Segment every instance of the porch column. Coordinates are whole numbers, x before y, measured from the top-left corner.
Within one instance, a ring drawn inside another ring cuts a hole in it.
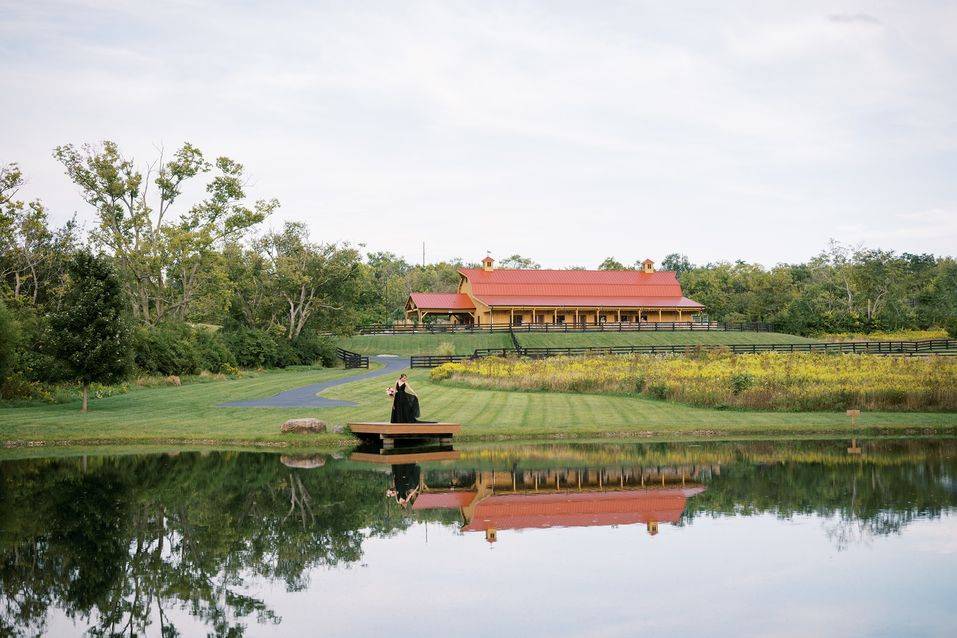
[[[620,325],[621,321],[621,310],[619,307],[617,310],[617,321]]]
[[[662,322],[662,311],[659,307],[658,314],[658,319],[659,323]]]
[[[556,308],[554,309],[553,310],[553,324],[557,324],[557,308]]]

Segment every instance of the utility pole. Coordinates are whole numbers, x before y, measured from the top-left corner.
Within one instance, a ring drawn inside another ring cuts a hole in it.
[[[422,264],[423,268],[425,267],[426,263],[426,250],[425,243],[423,240],[422,247]]]

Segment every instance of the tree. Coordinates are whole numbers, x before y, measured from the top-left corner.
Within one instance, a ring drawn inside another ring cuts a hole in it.
[[[624,270],[628,269],[623,264],[612,257],[608,257],[599,265],[598,269],[601,270],[611,271],[616,270]]]
[[[94,241],[114,255],[133,304],[134,317],[149,324],[161,322],[170,316],[182,320],[186,317],[212,250],[231,240],[238,240],[252,227],[264,220],[279,205],[276,200],[259,200],[250,206],[245,204],[243,165],[223,156],[210,163],[196,146],[186,143],[166,163],[162,154],[143,174],[131,160],[122,156],[116,143],[107,140],[100,146],[84,145],[78,148],[70,144],[55,148],[54,155],[64,166],[69,177],[81,190],[85,199],[98,213],[98,226],[91,234]],[[175,217],[173,209],[189,179],[215,170],[214,178],[206,185],[207,198],[195,203],[181,215]],[[156,190],[155,197],[149,192],[151,184]],[[153,169],[158,164],[152,183]]]
[[[14,318],[1,299],[0,302],[0,382],[5,377],[10,368],[18,341],[20,333],[18,325]]]
[[[515,254],[504,259],[499,263],[499,267],[509,269],[526,269],[537,270],[541,268],[539,264],[531,259]]]
[[[285,307],[285,335],[290,340],[296,339],[315,314],[334,312],[336,316],[326,315],[327,328],[339,328],[344,323],[348,324],[348,313],[353,311],[353,302],[357,290],[360,256],[358,252],[348,246],[340,247],[334,244],[315,244],[310,242],[306,224],[287,222],[281,232],[267,234],[258,244],[270,263],[269,278],[277,297],[283,300]],[[328,325],[339,322],[340,326]]]
[[[115,270],[106,258],[83,251],[75,255],[68,267],[69,285],[64,297],[62,309],[51,316],[52,347],[57,356],[64,361],[82,386],[83,392],[82,413],[88,410],[89,385],[94,382],[109,383],[121,380],[128,374],[132,361],[132,334],[126,315],[127,302]]]
[[[677,253],[669,253],[662,261],[661,266],[664,271],[673,271],[679,278],[684,272],[688,271],[695,267],[690,262],[687,256]]]

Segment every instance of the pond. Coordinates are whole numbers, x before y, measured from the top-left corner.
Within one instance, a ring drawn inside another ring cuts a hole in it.
[[[501,445],[306,456],[266,453],[204,452],[44,458],[0,461],[0,635],[177,635],[630,636],[649,631],[669,635],[737,635],[951,636],[957,623],[957,447],[955,440],[874,440],[840,441]]]

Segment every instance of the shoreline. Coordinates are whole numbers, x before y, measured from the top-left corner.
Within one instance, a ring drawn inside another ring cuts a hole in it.
[[[556,442],[597,443],[630,442],[678,442],[740,440],[789,440],[863,438],[917,439],[957,437],[957,426],[929,427],[902,426],[898,427],[878,427],[787,429],[710,429],[694,428],[665,431],[657,430],[556,432],[551,434],[507,432],[493,434],[459,435],[452,444],[515,443],[547,444]],[[152,452],[169,451],[206,451],[219,450],[278,451],[289,450],[334,453],[357,447],[361,444],[356,437],[334,434],[312,436],[297,436],[280,439],[213,437],[111,437],[8,439],[0,442],[0,459],[11,451],[35,450],[80,451],[84,449],[108,450],[141,449]]]

